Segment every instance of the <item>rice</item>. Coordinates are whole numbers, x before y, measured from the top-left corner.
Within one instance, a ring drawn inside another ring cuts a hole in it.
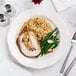
[[[34,47],[29,38],[29,31],[31,31],[35,34],[37,38],[39,43],[40,43],[40,41],[44,39],[47,35],[49,33],[53,31],[52,27],[51,27],[50,23],[43,18],[33,18],[25,22],[21,28],[19,33],[18,36],[20,36],[23,32],[24,34],[23,41],[28,50],[30,50],[34,48]]]

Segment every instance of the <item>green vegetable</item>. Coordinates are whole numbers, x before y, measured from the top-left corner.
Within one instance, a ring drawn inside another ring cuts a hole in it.
[[[53,34],[55,31],[57,35],[58,33],[59,32],[57,28],[55,28],[55,30],[51,32],[47,35],[43,41],[41,41],[40,45],[41,47],[45,45],[47,42],[47,40],[54,38],[53,37],[52,33]]]
[[[50,49],[54,49],[58,46],[59,42],[59,32],[58,28],[56,28],[46,36],[44,40],[42,40],[40,44],[41,50],[41,51],[40,55],[43,56],[44,54],[48,54],[49,53],[48,50]],[[52,43],[48,43],[48,40],[52,40],[53,42]],[[54,35],[55,34],[57,35]]]

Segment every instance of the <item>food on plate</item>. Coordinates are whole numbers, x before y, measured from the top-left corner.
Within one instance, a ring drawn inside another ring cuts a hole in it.
[[[41,55],[48,54],[48,53],[53,51],[53,49],[54,49],[58,46],[59,42],[59,40],[58,36],[59,32],[57,28],[55,28],[52,32],[48,33],[46,37],[40,42],[41,50]],[[47,52],[47,50],[48,50],[48,51]]]
[[[20,52],[25,56],[33,58],[34,57],[40,54],[41,51],[39,42],[38,41],[36,37],[33,32],[29,32],[29,39],[30,43],[29,41],[28,44],[30,48],[29,52],[28,50],[24,44],[26,43],[22,40],[24,35],[26,35],[24,33],[20,36],[21,37],[17,39],[17,43],[19,47]]]
[[[59,32],[58,28],[53,29],[52,24],[47,21],[43,18],[38,18],[40,17],[36,18],[33,18],[25,22],[21,28],[18,34],[16,41],[18,47],[21,53],[25,56],[30,58],[34,58],[37,57],[42,56],[51,52],[53,52],[54,49],[58,46],[59,42]]]

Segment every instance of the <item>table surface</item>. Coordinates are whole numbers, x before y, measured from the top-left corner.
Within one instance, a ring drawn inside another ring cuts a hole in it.
[[[76,20],[75,22],[76,18],[76,6],[74,6],[62,12],[56,13],[63,18],[63,21],[64,19],[67,24],[68,29],[69,29],[70,36],[71,38],[73,34],[76,30]],[[39,70],[33,70],[29,69],[30,72],[31,70],[32,75],[35,76],[61,76],[61,74],[59,72],[62,65],[66,56],[67,52],[66,53],[62,59],[56,64],[48,68]],[[0,62],[1,62],[6,59],[8,59],[8,52],[7,54],[8,50],[6,40],[8,29],[10,25],[4,27],[0,27]],[[8,2],[12,4],[13,5],[14,5],[15,10],[16,8],[16,13],[17,15],[10,20],[13,21],[15,17],[21,13],[22,11],[33,8],[33,6],[30,1],[32,0],[6,0],[7,2],[8,4]],[[66,69],[68,66],[76,55],[76,47],[74,47],[72,52],[70,56],[68,61]],[[68,76],[76,76],[76,65],[74,65],[73,69],[71,71]],[[50,2],[50,6],[52,6],[53,11],[56,12],[51,1]]]

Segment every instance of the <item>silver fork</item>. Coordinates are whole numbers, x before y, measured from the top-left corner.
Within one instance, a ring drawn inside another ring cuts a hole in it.
[[[75,45],[76,41],[76,32],[75,32],[71,41],[71,47],[67,55],[61,68],[60,73],[63,73],[65,69],[68,59],[72,50],[73,46],[74,43]]]
[[[75,57],[67,69],[66,70],[65,69],[64,76],[67,76],[72,68],[76,62],[76,57]]]

